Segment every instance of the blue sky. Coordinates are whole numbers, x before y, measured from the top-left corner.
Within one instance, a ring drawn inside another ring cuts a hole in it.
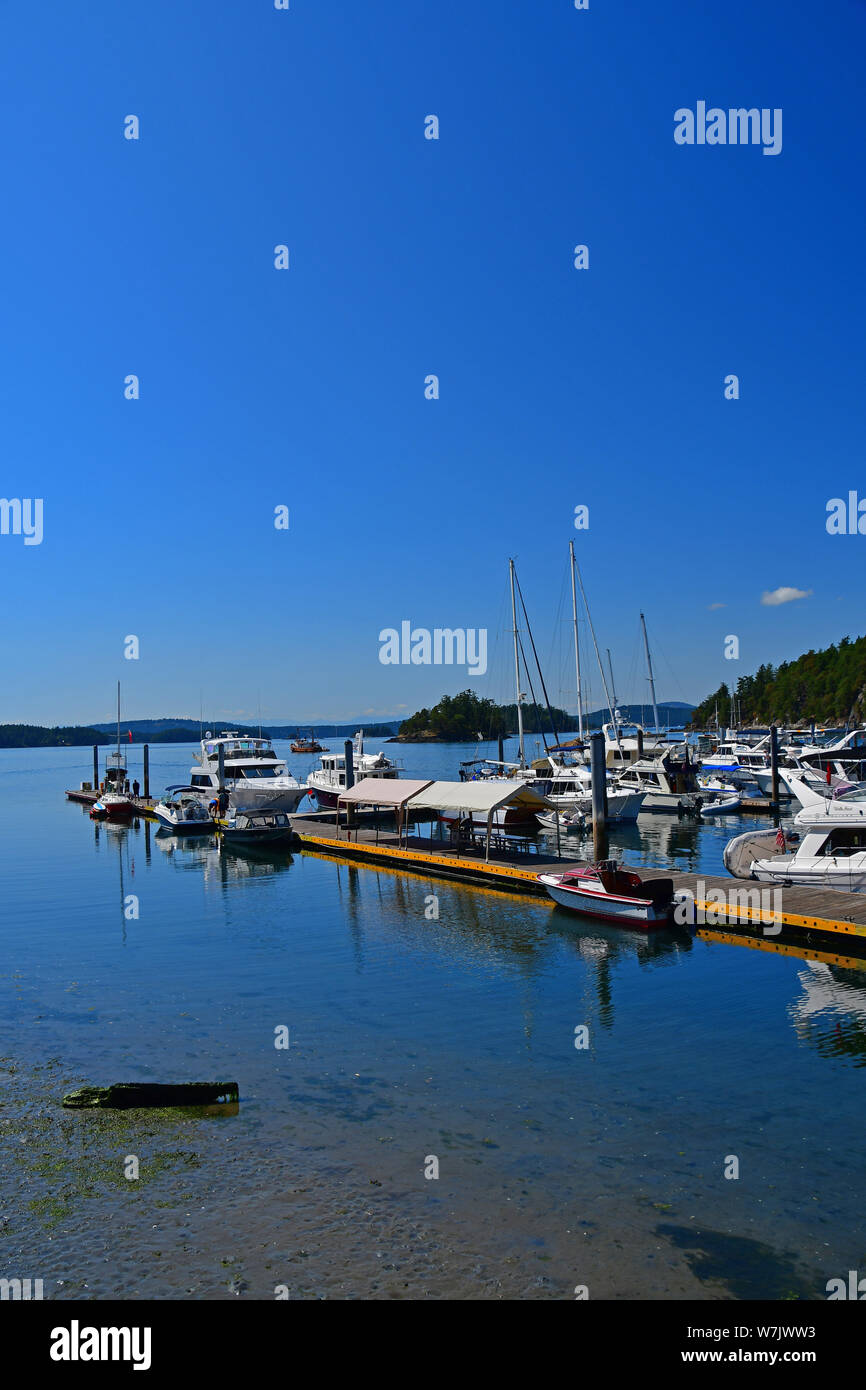
[[[51,723],[110,718],[118,676],[128,717],[198,714],[200,691],[210,715],[316,720],[405,713],[467,686],[508,699],[507,558],[513,554],[555,692],[568,705],[568,611],[561,606],[569,539],[575,538],[600,643],[612,651],[620,699],[644,697],[637,612],[648,615],[661,697],[698,700],[722,681],[861,631],[865,536],[828,536],[826,502],[866,485],[863,463],[864,300],[861,88],[866,6],[853,0],[700,6],[545,2],[295,0],[281,13],[267,0],[152,0],[145,6],[90,3],[5,6],[0,110],[4,128],[3,304],[0,376],[3,497],[45,499],[42,545],[0,535],[5,656],[0,720]],[[491,669],[474,682],[456,668],[381,665],[378,633],[407,619],[416,627],[487,627]],[[756,146],[677,146],[673,112],[698,103],[783,109],[783,152],[769,158]],[[809,597],[769,607],[760,597],[783,586]],[[590,506],[589,530],[573,530],[574,505]],[[572,247],[589,245],[590,269],[574,270]],[[290,270],[274,270],[274,246],[290,246]],[[740,662],[723,659],[726,635],[740,637]],[[139,636],[140,660],[122,659],[126,634]],[[127,374],[140,376],[140,400],[123,399]],[[740,400],[724,400],[726,374],[739,375]],[[123,139],[126,115],[139,115],[140,140]],[[424,140],[426,115],[439,115],[440,140]],[[424,399],[427,374],[440,376],[440,400]],[[278,504],[290,507],[289,531],[272,526]]]

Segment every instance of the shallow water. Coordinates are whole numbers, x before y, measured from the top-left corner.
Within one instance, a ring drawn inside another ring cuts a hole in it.
[[[89,749],[0,751],[0,827],[4,896],[0,1015],[1,1275],[44,1279],[45,1297],[270,1297],[283,1285],[291,1297],[570,1298],[579,1284],[594,1298],[823,1298],[826,1281],[866,1263],[860,1226],[866,978],[861,971],[672,933],[650,937],[591,924],[543,902],[303,854],[226,854],[210,841],[176,842],[142,821],[128,830],[96,825],[62,793],[90,775]],[[73,1112],[59,1108],[61,1094],[77,1085],[136,1080],[239,1080],[240,1112]],[[719,873],[723,844],[753,820],[698,826],[655,815],[611,836],[632,862]],[[406,774],[452,777],[472,749],[405,745]],[[192,748],[152,747],[152,788],[188,777]],[[289,1028],[289,1049],[273,1046],[279,1027]],[[130,1155],[139,1159],[139,1179],[124,1177]],[[578,1027],[588,1027],[588,1048],[574,1047]],[[304,773],[314,760],[296,756],[289,764]],[[735,1156],[740,1177],[723,1176]]]

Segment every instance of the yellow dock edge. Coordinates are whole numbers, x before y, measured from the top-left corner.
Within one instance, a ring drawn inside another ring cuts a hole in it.
[[[422,863],[435,872],[436,867],[455,869],[478,876],[524,883],[536,893],[542,894],[546,891],[537,881],[538,875],[535,871],[477,861],[468,861],[457,856],[434,854],[424,850],[413,850],[310,835],[295,831],[302,844],[313,849],[332,850],[349,857],[362,856],[387,862],[404,862],[408,868]],[[726,922],[786,927],[866,938],[866,925],[813,916],[805,916],[786,912],[776,913],[743,905],[729,907],[711,900],[695,900],[696,913],[712,914],[712,925],[722,925]]]

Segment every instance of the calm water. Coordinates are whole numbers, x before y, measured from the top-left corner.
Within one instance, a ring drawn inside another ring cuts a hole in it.
[[[0,974],[0,1145],[0,1275],[44,1279],[46,1297],[272,1297],[280,1284],[294,1297],[569,1298],[584,1284],[592,1298],[823,1298],[826,1280],[866,1266],[861,1222],[866,977],[858,970],[673,934],[651,937],[603,928],[536,901],[302,855],[220,853],[215,843],[166,840],[145,822],[126,830],[96,825],[62,793],[90,776],[89,749],[0,751],[0,853],[3,863],[3,950]],[[238,1079],[242,1097],[239,1114],[63,1112],[58,1098],[75,1085],[134,1080]],[[696,826],[649,816],[611,837],[631,861],[720,873],[722,845],[742,824]],[[453,777],[467,747],[395,746],[409,774]],[[152,747],[152,788],[188,778],[192,747]],[[439,920],[425,918],[425,897],[438,894]],[[728,1155],[739,1159],[739,1179],[723,1177]],[[589,1027],[589,1048],[574,1048],[578,1026]],[[291,1046],[275,1049],[275,1029],[286,1026]],[[139,1159],[139,1179],[123,1176],[128,1156]],[[313,759],[289,756],[294,771],[306,773]],[[123,915],[130,894],[139,900],[138,918]],[[130,749],[130,769],[140,771],[140,749]]]

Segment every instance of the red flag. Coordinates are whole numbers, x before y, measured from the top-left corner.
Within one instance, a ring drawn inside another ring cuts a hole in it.
[[[826,768],[826,780],[828,787],[831,783],[831,767],[828,761]]]
[[[133,738],[132,731],[128,729],[128,737],[130,742],[131,742]]]

